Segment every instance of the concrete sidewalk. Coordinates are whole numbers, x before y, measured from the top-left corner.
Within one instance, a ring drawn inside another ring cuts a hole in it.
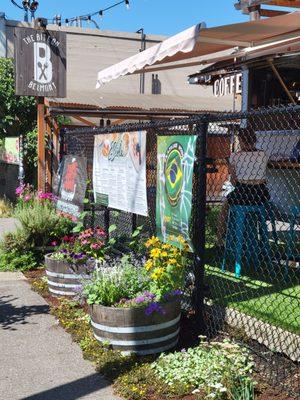
[[[79,346],[72,342],[71,338],[57,323],[54,317],[49,314],[49,307],[42,297],[32,291],[24,276],[20,273],[1,272],[0,278],[0,400],[75,400],[79,399],[90,400],[118,400],[119,398],[113,395],[112,389],[106,380],[96,373],[92,364],[83,360]]]
[[[0,240],[1,240],[4,234],[8,232],[11,232],[15,230],[18,224],[18,220],[15,218],[0,218]]]

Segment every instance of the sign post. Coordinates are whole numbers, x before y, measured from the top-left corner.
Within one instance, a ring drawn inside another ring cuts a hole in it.
[[[49,31],[45,28],[36,29],[28,28],[15,28],[14,37],[15,35],[15,91],[16,95],[25,96],[35,96],[37,100],[38,149],[38,190],[45,190],[45,171],[46,165],[45,142],[46,126],[44,97],[66,97],[66,33],[59,31]]]

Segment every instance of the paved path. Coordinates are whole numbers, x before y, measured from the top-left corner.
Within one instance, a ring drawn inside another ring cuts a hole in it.
[[[75,400],[79,399],[90,400],[118,400],[119,398],[113,395],[112,389],[107,382],[100,375],[96,373],[92,364],[83,360],[79,346],[72,342],[71,338],[57,323],[54,317],[49,314],[48,306],[44,299],[30,289],[29,284],[21,273],[0,272],[0,400]]]
[[[13,218],[0,218],[0,241],[6,231],[7,232],[14,231],[16,228],[18,221],[17,219]]]

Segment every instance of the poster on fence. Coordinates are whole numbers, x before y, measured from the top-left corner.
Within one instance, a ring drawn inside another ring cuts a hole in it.
[[[75,220],[77,220],[83,210],[83,205],[86,191],[87,179],[87,161],[86,157],[74,155],[65,155],[62,160],[62,163],[59,170],[58,181],[58,187],[57,191],[58,195],[57,206],[57,210],[63,213],[63,214],[71,216]]]
[[[148,216],[146,181],[146,131],[131,132],[106,134],[96,135],[94,143],[93,178],[94,198],[97,203],[119,210],[144,216]]]
[[[20,161],[19,146],[19,137],[5,137],[0,147],[0,161],[6,163],[19,165]]]
[[[156,207],[156,218],[157,236],[163,241],[181,247],[180,241],[177,237],[183,237],[192,250],[192,244],[189,233],[189,228],[192,205],[192,197],[193,175],[195,156],[195,152],[197,136],[177,135],[172,136],[158,136],[157,151],[157,184]]]

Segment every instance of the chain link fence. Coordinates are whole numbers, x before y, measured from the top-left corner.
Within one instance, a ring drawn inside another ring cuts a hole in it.
[[[120,125],[112,127],[67,131],[64,136],[63,153],[87,156],[88,163],[88,176],[92,183],[94,136],[98,134],[147,130],[147,191],[149,214],[147,218],[94,205],[89,209],[88,224],[107,228],[112,224],[117,225],[117,232],[128,235],[142,224],[147,234],[155,234],[157,135],[198,135],[193,183],[193,206],[191,222],[191,234],[195,247],[194,271],[189,271],[187,281],[189,305],[195,308],[207,336],[211,338],[226,336],[231,336],[247,345],[253,351],[258,371],[272,384],[284,386],[291,394],[299,394],[300,378],[299,362],[300,358],[300,106],[290,106],[239,113],[205,114],[184,119]]]

